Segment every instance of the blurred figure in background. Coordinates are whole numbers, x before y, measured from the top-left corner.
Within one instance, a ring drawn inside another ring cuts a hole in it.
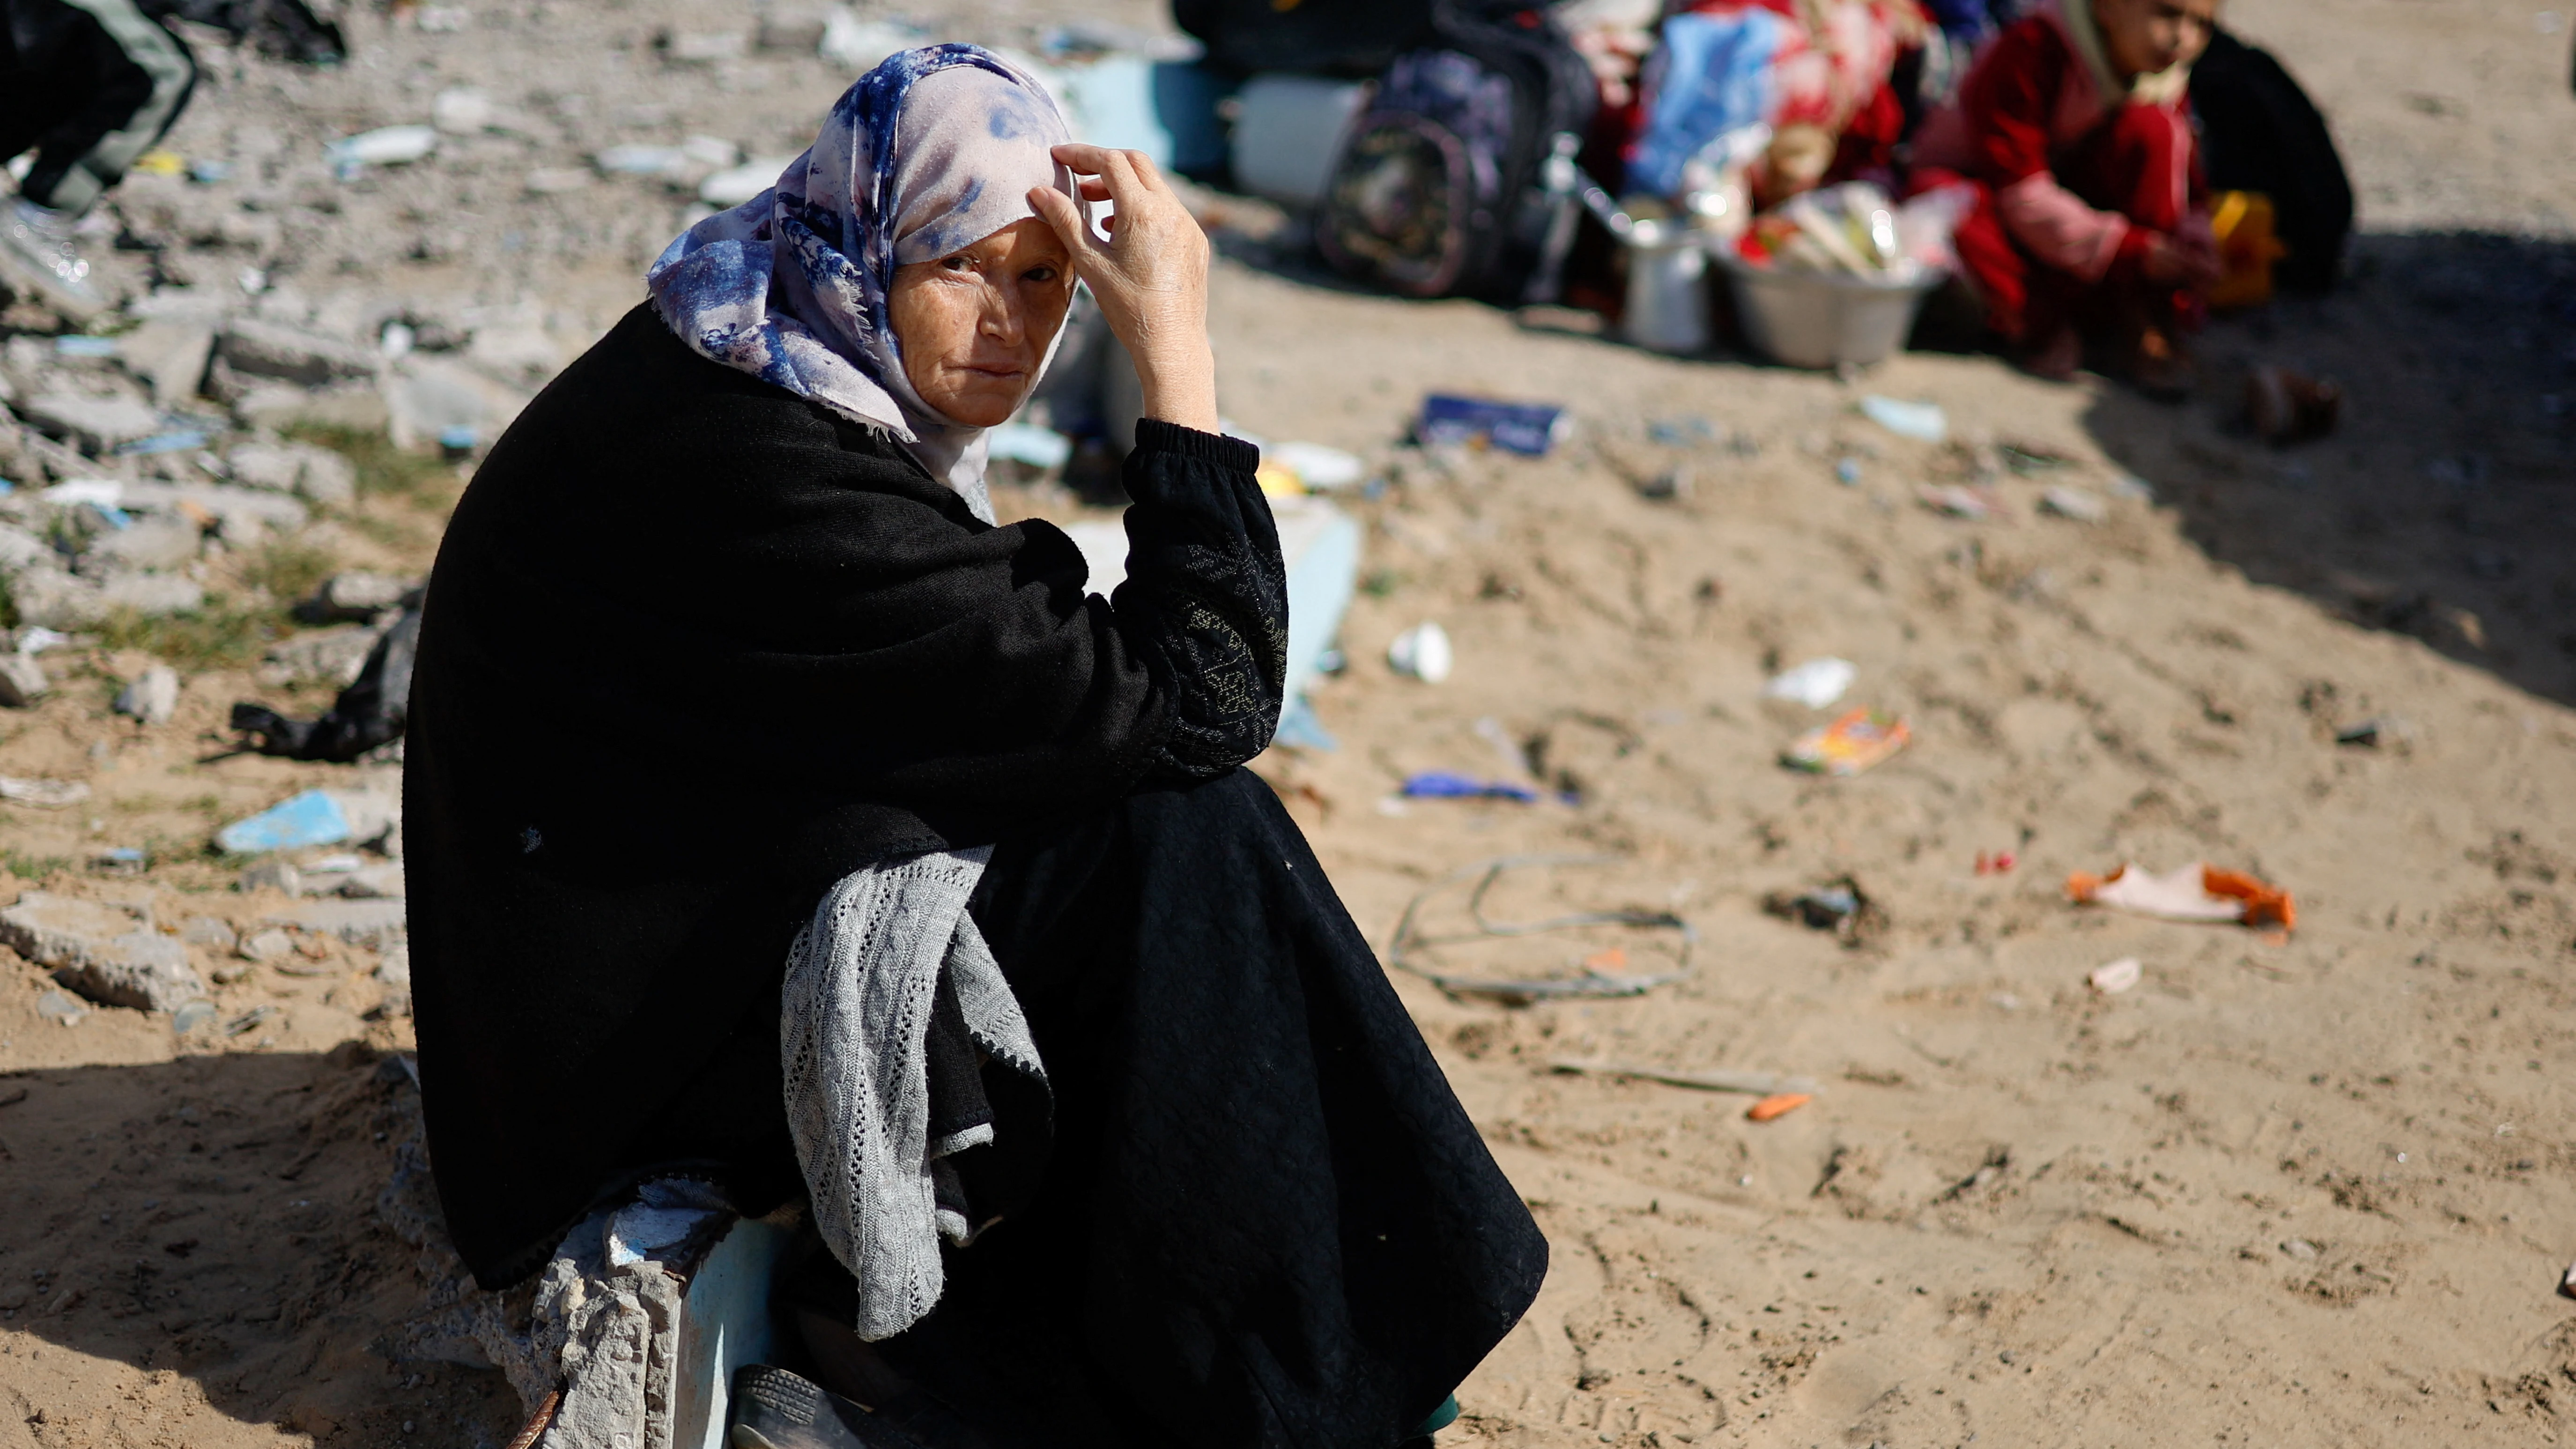
[[[32,151],[34,157],[0,216],[0,281],[78,323],[106,305],[73,241],[76,224],[175,121],[196,83],[196,66],[185,44],[131,0],[0,0],[0,159],[14,160]]]
[[[2108,368],[2151,393],[2169,394],[2187,386],[2189,370],[2180,335],[2198,324],[2220,266],[2187,95],[2192,65],[2209,45],[2219,0],[2051,0],[1998,35],[1969,71],[1955,100],[1929,117],[1914,142],[1913,190],[1964,181],[1978,189],[1978,203],[1953,238],[1962,265],[1986,309],[1988,322],[2023,368],[2048,378],[2070,378],[2094,345]]]

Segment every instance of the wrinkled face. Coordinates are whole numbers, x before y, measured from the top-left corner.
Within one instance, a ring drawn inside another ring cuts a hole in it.
[[[2209,42],[2220,0],[2091,0],[2110,64],[2123,76],[2152,73],[2197,60]]]
[[[1026,397],[1068,310],[1074,279],[1070,257],[1056,233],[1040,219],[1024,218],[947,257],[898,267],[889,297],[890,318],[908,379],[929,407],[960,424],[987,428],[1005,422]]]

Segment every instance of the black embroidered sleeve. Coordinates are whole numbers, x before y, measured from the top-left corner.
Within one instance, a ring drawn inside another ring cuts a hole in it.
[[[1211,779],[1266,749],[1278,723],[1285,677],[1287,634],[1285,569],[1271,513],[1254,477],[1260,451],[1249,443],[1148,419],[1139,423],[1136,446],[1125,463],[1124,484],[1135,505],[1127,512],[1128,572],[1113,601],[1168,697],[1171,727],[1149,776],[1167,780]]]

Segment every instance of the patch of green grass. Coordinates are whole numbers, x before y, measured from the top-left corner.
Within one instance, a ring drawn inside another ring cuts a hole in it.
[[[1361,580],[1359,585],[1360,591],[1374,598],[1385,598],[1407,582],[1406,576],[1396,570],[1382,568],[1372,571]]]
[[[295,424],[284,431],[288,438],[340,452],[355,467],[357,489],[362,498],[383,496],[417,499],[435,491],[433,485],[453,480],[453,467],[436,457],[409,453],[397,448],[385,433],[311,424]]]
[[[15,849],[0,849],[0,866],[20,880],[41,881],[57,872],[72,869],[72,862],[68,857],[54,856],[32,856]]]
[[[240,575],[246,584],[265,591],[280,603],[291,603],[309,596],[336,571],[338,562],[331,552],[313,544],[292,539],[281,539],[264,544],[247,558]]]
[[[288,619],[280,607],[248,607],[218,598],[196,612],[150,617],[129,609],[119,609],[98,627],[99,642],[110,650],[136,649],[183,669],[197,670],[246,668],[260,660],[269,644],[287,632]]]

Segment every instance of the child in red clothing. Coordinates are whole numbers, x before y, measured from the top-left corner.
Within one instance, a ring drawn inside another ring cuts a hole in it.
[[[1963,266],[2020,365],[2047,377],[2068,378],[2082,361],[2087,336],[2112,348],[2112,366],[2152,392],[2179,390],[2189,375],[2177,333],[2196,323],[2219,269],[2186,98],[2190,67],[2207,45],[2219,0],[2046,0],[2042,7],[2002,33],[1972,67],[1955,100],[1927,120],[1915,144],[1913,190],[1964,181],[1978,188],[1979,202],[1953,238]]]

